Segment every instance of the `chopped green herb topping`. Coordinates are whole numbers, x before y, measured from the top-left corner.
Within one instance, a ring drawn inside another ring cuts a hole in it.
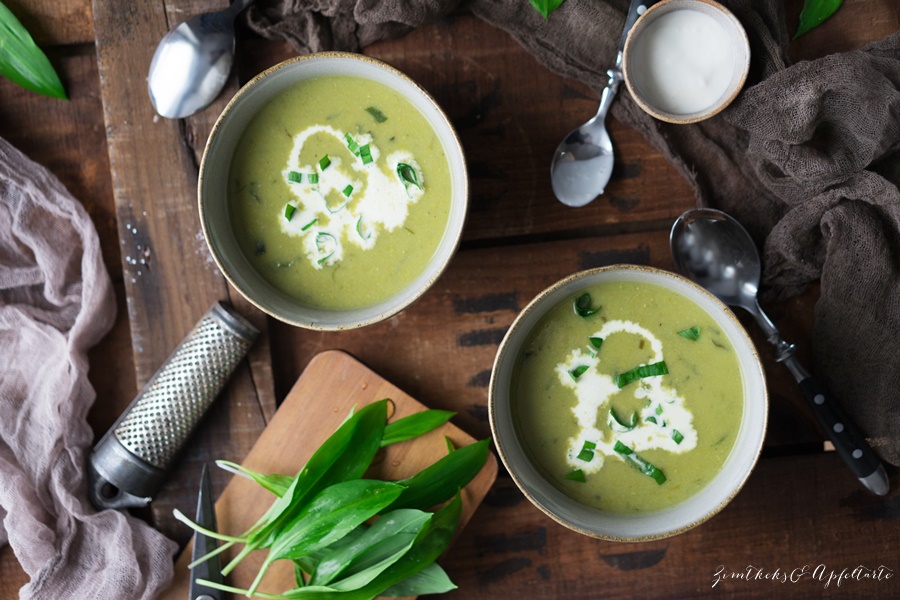
[[[354,189],[352,185],[348,184],[343,190],[342,192],[345,197],[349,197],[352,193]]]
[[[617,414],[613,408],[610,408],[609,415],[612,421],[613,428],[620,432],[630,431],[637,425],[638,419],[638,415],[637,411],[633,412],[629,423],[625,423]]]
[[[302,181],[302,174],[298,172],[294,171],[289,171],[288,176],[288,180],[291,182],[297,183],[301,183]]]
[[[601,347],[603,342],[603,338],[597,337],[589,337],[589,340],[593,347],[597,349],[598,351]]]
[[[397,174],[401,182],[407,187],[413,185],[420,189],[422,189],[418,181],[418,178],[416,170],[408,164],[404,163],[398,163],[397,170]]]
[[[672,435],[671,436],[673,440],[674,440],[676,444],[680,444],[683,441],[684,437],[677,429],[673,429]]]
[[[326,232],[320,232],[316,237],[316,245],[320,254],[328,252],[325,256],[321,257],[317,262],[318,264],[322,264],[332,256],[336,250],[337,244],[337,239],[332,235]]]
[[[621,374],[616,375],[615,382],[620,389],[638,379],[655,376],[668,374],[668,370],[665,361],[662,361],[648,365],[643,365]]]
[[[563,479],[584,483],[585,481],[585,475],[581,469],[577,469],[565,475]]]
[[[317,218],[313,218],[312,220],[301,228],[301,231],[306,231],[314,225],[318,220]]]
[[[359,148],[359,155],[361,160],[363,164],[367,164],[373,162],[373,158],[371,154],[371,150],[369,144],[365,144]]]
[[[289,221],[291,220],[293,215],[296,210],[295,206],[291,204],[287,204],[285,208],[284,214],[285,218]]]
[[[360,151],[360,147],[358,143],[354,140],[350,134],[345,134],[345,138],[349,151],[356,156],[359,156]]]
[[[370,106],[365,109],[374,119],[378,123],[382,123],[386,121],[387,117],[377,108],[373,106]]]
[[[646,418],[646,421],[654,424],[658,424],[658,423],[657,419],[653,416],[650,416]]]
[[[324,171],[331,163],[331,161],[328,155],[326,153],[318,162],[319,166],[322,171]]]
[[[663,409],[661,405],[659,405],[655,410],[656,415],[661,415],[663,411]]]
[[[633,452],[633,450],[618,440],[617,440],[613,450],[618,453],[625,460],[644,474],[654,479],[658,485],[662,485],[667,480],[662,471]]]
[[[577,456],[578,459],[586,462],[590,462],[594,456],[594,451],[596,448],[596,444],[589,441],[585,441],[583,447]]]
[[[592,303],[590,294],[586,292],[574,300],[574,310],[577,315],[583,318],[589,317],[597,313],[601,307],[593,308],[591,307]]]
[[[362,215],[357,220],[356,226],[356,230],[361,239],[368,240],[371,236],[371,231],[364,235],[362,229]]]
[[[585,365],[580,365],[570,370],[569,373],[573,380],[576,380],[588,370],[589,366]]]
[[[317,173],[307,174],[307,180],[309,184],[317,184],[318,182],[319,177]]]
[[[700,326],[694,326],[687,329],[677,332],[680,336],[685,338],[691,340],[695,341],[699,339],[700,335]]]

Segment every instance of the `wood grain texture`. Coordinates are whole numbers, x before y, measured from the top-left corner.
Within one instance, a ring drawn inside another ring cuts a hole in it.
[[[227,102],[227,94],[196,118],[183,121],[163,119],[155,115],[147,93],[146,78],[152,53],[163,34],[170,28],[168,14],[188,15],[198,10],[198,3],[171,1],[123,3],[115,0],[94,0],[93,7],[96,48],[121,251],[137,383],[141,387],[213,302],[230,298],[230,290],[214,266],[202,236],[196,204],[198,158],[214,119]],[[221,398],[190,441],[191,451],[182,455],[151,508],[150,516],[164,533],[181,540],[185,539],[170,517],[172,508],[188,509],[183,490],[198,476],[200,463],[215,455],[240,460],[260,435],[275,406],[268,355],[267,320],[238,301],[240,311],[263,330],[262,338],[252,351],[251,359],[240,364]],[[203,10],[222,8],[226,2],[203,3]]]
[[[360,408],[378,400],[390,398],[392,410],[388,417],[392,420],[425,410],[423,405],[345,353],[332,351],[319,354],[311,361],[242,465],[260,473],[296,474],[316,450],[341,424],[354,407]],[[373,466],[366,476],[390,481],[408,478],[447,454],[446,436],[459,448],[477,441],[450,422],[441,427],[413,441],[390,446],[377,455]],[[236,535],[250,528],[272,503],[274,496],[252,481],[236,475],[218,499],[216,508],[219,531]],[[463,505],[459,527],[464,528],[496,479],[497,462],[492,453],[482,470],[461,492]],[[273,594],[296,586],[291,564],[283,561],[275,564],[267,574],[260,589]],[[255,553],[244,560],[228,577],[228,584],[247,590],[262,564],[262,553]],[[176,564],[175,582],[160,600],[182,600],[189,590],[189,545]]]
[[[4,0],[4,3],[26,28],[39,47],[75,44],[89,44],[94,42],[91,0]]]

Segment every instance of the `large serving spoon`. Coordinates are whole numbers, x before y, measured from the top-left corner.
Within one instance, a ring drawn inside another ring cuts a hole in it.
[[[254,0],[234,0],[227,9],[193,16],[171,30],[161,39],[152,58],[148,79],[148,85],[151,102],[159,115],[169,118],[182,118],[192,115],[212,103],[224,88],[233,63],[235,45],[234,18]]]
[[[631,0],[614,66],[607,71],[609,79],[601,94],[600,105],[595,116],[568,134],[557,148],[551,163],[551,182],[554,193],[559,201],[569,206],[578,207],[588,204],[603,193],[613,171],[614,159],[613,146],[605,125],[606,116],[624,78],[622,67],[624,45],[629,32],[639,16],[659,0]]]
[[[757,295],[761,272],[761,262],[755,244],[746,230],[733,218],[721,211],[710,209],[694,209],[684,213],[675,222],[670,233],[670,246],[676,268],[683,274],[704,287],[728,305],[743,307],[752,315],[764,332],[768,340],[775,348],[775,359],[787,367],[799,384],[817,420],[842,458],[863,485],[877,495],[886,495],[889,489],[889,483],[884,467],[854,425],[822,384],[807,372],[795,357],[795,347],[783,339],[775,326],[759,306]]]

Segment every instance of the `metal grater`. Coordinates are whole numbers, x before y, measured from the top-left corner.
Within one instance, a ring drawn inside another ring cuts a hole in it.
[[[226,304],[217,301],[204,315],[135,398],[124,413],[96,445],[90,458],[91,500],[98,509],[146,506],[161,485],[170,466],[195,427],[224,386],[233,371],[246,354],[259,332],[255,327]]]

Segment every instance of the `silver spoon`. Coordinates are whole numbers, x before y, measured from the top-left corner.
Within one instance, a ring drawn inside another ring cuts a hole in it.
[[[151,102],[161,116],[169,118],[182,118],[192,115],[212,103],[218,96],[226,83],[233,61],[235,45],[234,18],[250,4],[253,0],[234,0],[226,10],[195,15],[171,30],[161,39],[152,58],[148,79],[148,85]]]
[[[796,358],[794,345],[784,340],[772,322],[759,306],[757,295],[761,272],[761,262],[754,242],[745,229],[734,219],[723,212],[711,209],[694,209],[684,213],[675,222],[670,233],[670,246],[675,265],[679,272],[701,285],[727,304],[744,308],[753,316],[775,349],[775,359],[787,367],[799,384],[818,422],[853,473],[867,489],[878,495],[886,495],[889,489],[889,482],[884,467],[853,424],[823,385],[806,371]]]
[[[622,70],[623,50],[627,36],[638,17],[658,0],[632,0],[626,17],[624,29],[619,46],[615,66],[607,71],[609,79],[607,86],[602,91],[599,109],[594,117],[567,135],[557,148],[551,164],[551,182],[554,193],[559,201],[569,206],[578,207],[588,204],[603,193],[613,171],[614,158],[613,147],[605,125],[606,116],[624,76]]]

